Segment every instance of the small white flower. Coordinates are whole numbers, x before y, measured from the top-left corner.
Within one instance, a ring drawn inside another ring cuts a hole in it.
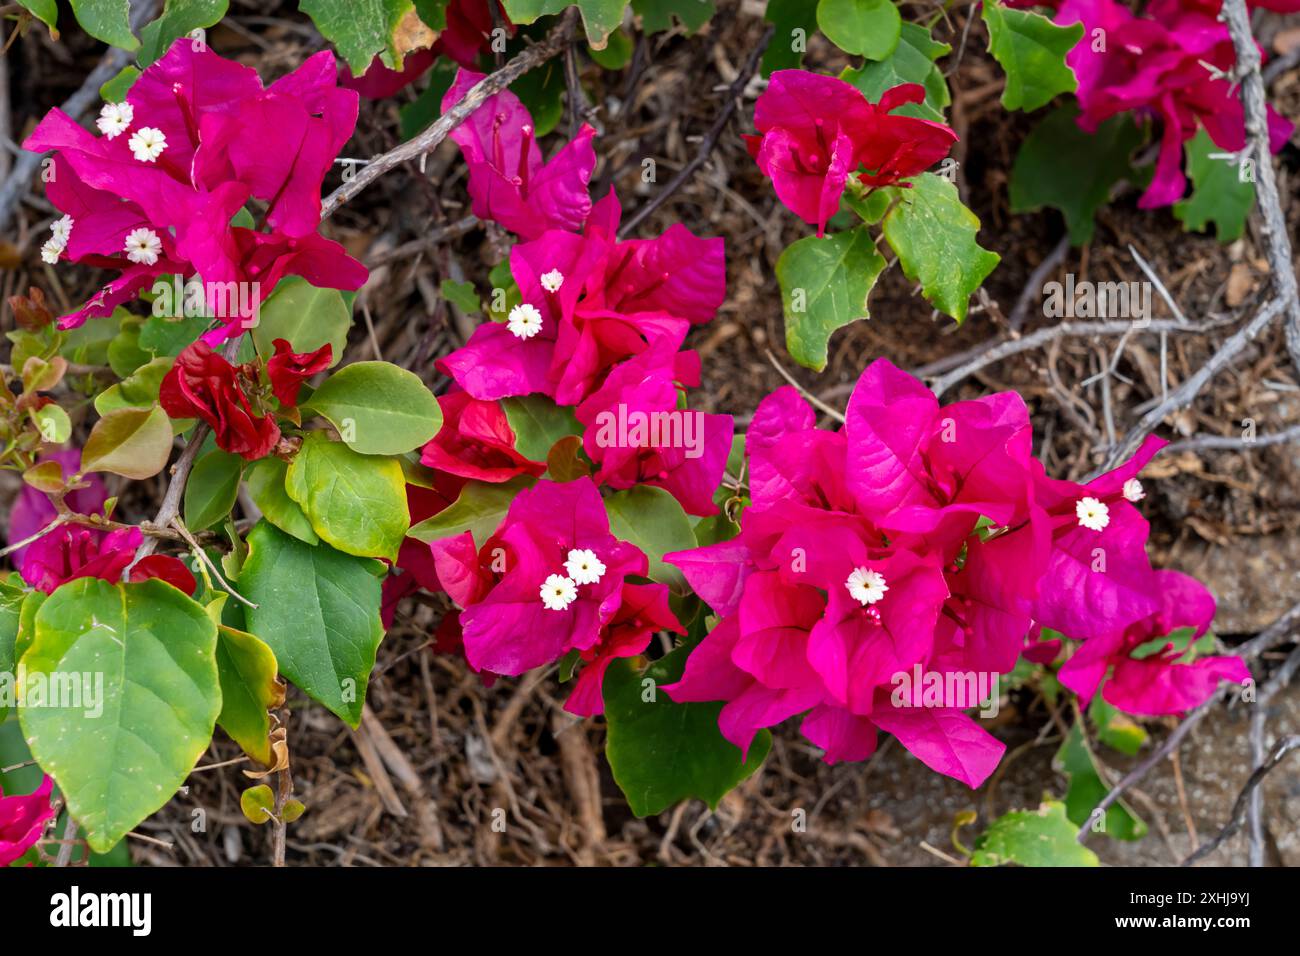
[[[59,219],[53,222],[50,227],[53,239],[57,240],[61,246],[65,246],[69,238],[74,222],[73,218],[69,215],[65,215]]]
[[[561,287],[564,281],[564,275],[557,269],[552,269],[540,277],[541,284],[546,291],[553,293],[557,292]]]
[[[881,600],[889,589],[884,577],[878,572],[864,567],[857,567],[849,576],[846,582],[846,587],[853,598],[865,606],[874,604]]]
[[[129,127],[133,119],[133,108],[129,103],[123,102],[121,103],[106,103],[102,108],[96,124],[100,131],[110,140],[125,132]]]
[[[521,339],[527,339],[539,333],[542,327],[543,318],[539,310],[531,304],[523,303],[512,308],[507,318],[507,328],[512,334]]]
[[[154,162],[160,156],[167,146],[165,136],[160,130],[150,127],[143,127],[135,132],[128,141],[128,145],[136,159],[145,162]]]
[[[564,611],[577,597],[577,589],[575,583],[572,579],[556,574],[552,574],[545,580],[540,589],[541,599],[546,609]]]
[[[1124,497],[1129,501],[1134,503],[1145,498],[1145,493],[1140,482],[1137,478],[1130,478],[1124,483],[1122,491]]]
[[[141,227],[134,230],[127,237],[125,247],[127,258],[134,263],[152,266],[157,262],[162,250],[161,240],[153,230]]]
[[[64,244],[52,237],[45,242],[41,248],[41,256],[43,261],[50,264],[54,264],[58,262],[61,254],[64,249]]]
[[[570,578],[578,584],[594,584],[600,581],[606,571],[606,566],[602,563],[594,552],[588,549],[572,549],[568,553],[564,566]]]
[[[1094,497],[1085,497],[1076,502],[1076,515],[1080,526],[1099,532],[1105,529],[1109,523],[1109,510],[1107,505]]]

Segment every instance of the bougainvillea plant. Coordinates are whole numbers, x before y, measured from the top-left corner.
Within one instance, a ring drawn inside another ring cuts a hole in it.
[[[201,35],[225,10],[159,20],[134,36],[124,18],[84,23],[95,36],[140,53],[108,87],[93,130],[52,109],[22,143],[46,157],[43,193],[54,211],[39,255],[47,265],[104,269],[107,285],[59,317],[39,289],[10,302],[19,325],[0,401],[4,465],[25,481],[8,519],[11,571],[0,585],[0,670],[32,758],[46,776],[34,794],[0,796],[0,865],[23,856],[61,806],[95,852],[106,852],[178,791],[219,728],[248,755],[245,814],[282,830],[305,810],[292,796],[287,687],[357,728],[379,646],[401,600],[434,593],[447,609],[427,652],[457,655],[487,683],[554,666],[569,713],[606,722],[608,763],[636,815],[655,814],[688,797],[715,803],[764,762],[772,728],[791,720],[828,762],[868,760],[885,732],[932,770],[978,788],[1006,749],[979,717],[1006,689],[1034,681],[1071,694],[1104,736],[1123,716],[1182,714],[1250,673],[1239,658],[1213,654],[1214,597],[1195,579],[1151,565],[1142,501],[1160,491],[1139,474],[1164,443],[1152,436],[1131,459],[1083,483],[1053,477],[1035,455],[1028,405],[1013,391],[943,405],[922,382],[881,358],[860,370],[839,429],[818,428],[816,410],[790,385],[772,392],[743,420],[691,408],[703,361],[687,344],[727,300],[725,242],[673,224],[657,235],[623,238],[624,198],[595,184],[601,137],[588,123],[553,136],[559,100],[493,81],[495,61],[542,37],[564,4],[459,0],[382,5],[389,21],[359,31],[339,0],[303,0],[302,7],[341,54],[322,50],[273,82],[209,48]],[[979,221],[960,198],[947,82],[934,61],[951,50],[889,3],[771,1],[773,32],[745,145],[777,198],[808,230],[776,264],[790,357],[813,370],[826,366],[831,335],[867,312],[876,279],[895,263],[936,311],[960,323],[1000,257],[978,244]],[[1180,204],[1205,144],[1240,152],[1244,119],[1228,87],[1233,45],[1206,4],[1160,0],[1139,17],[1110,0],[1064,0],[1049,17],[1000,0],[985,2],[990,52],[1006,69],[1003,106],[1031,111],[1072,93],[1025,143],[1011,189],[1021,206],[1058,203],[1036,171],[1063,139],[1121,153],[1115,176],[1062,206],[1076,240],[1146,138],[1158,146],[1142,206]],[[351,139],[361,103],[424,83],[402,112],[403,130],[418,132],[442,114],[463,161],[465,203],[501,248],[484,322],[425,368],[343,359],[365,266],[321,231],[323,200]],[[593,56],[613,61],[626,38],[622,3],[577,3]],[[714,5],[632,1],[643,30],[703,25]],[[802,69],[800,36],[817,29],[859,64],[834,77]],[[158,477],[167,485],[157,517],[125,522],[116,508],[124,484]],[[73,702],[48,696],[93,673],[101,696]],[[88,428],[77,427],[55,395],[89,398]],[[1078,735],[1072,781],[1087,786],[1097,775]],[[1116,835],[1140,835],[1143,824],[1119,802]],[[1093,805],[1072,800],[1070,821],[1086,823]],[[20,4],[52,27],[42,4]]]

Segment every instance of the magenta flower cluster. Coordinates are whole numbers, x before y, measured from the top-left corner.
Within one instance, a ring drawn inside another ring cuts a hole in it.
[[[97,122],[99,136],[87,131],[59,109],[50,111],[22,145],[29,151],[55,151],[47,178],[47,197],[63,214],[41,252],[49,263],[63,259],[121,272],[78,310],[59,319],[61,327],[72,329],[91,317],[104,316],[166,274],[202,277],[212,310],[225,312],[226,299],[215,291],[227,283],[255,283],[263,300],[283,275],[301,275],[315,286],[355,290],[367,279],[367,270],[337,244],[318,235],[323,179],[356,126],[358,93],[338,87],[334,55],[326,50],[311,57],[301,67],[265,88],[255,70],[221,57],[199,42],[183,37],[137,78],[123,102],[105,104]],[[214,342],[243,331],[239,315],[220,314],[226,322],[207,336]],[[252,200],[262,216],[260,229],[231,223]]]
[[[1203,587],[1185,576],[1152,570],[1145,549],[1149,528],[1135,503],[1145,495],[1136,474],[1164,442],[1151,437],[1131,461],[1085,484],[1048,478],[1031,450],[1032,429],[1024,401],[1011,391],[942,407],[925,385],[881,359],[859,378],[840,431],[816,429],[813,410],[790,386],[779,389],[760,404],[746,438],[752,500],[736,539],[667,556],[721,620],[690,657],[682,680],[664,689],[676,701],[726,701],[718,722],[725,737],[746,750],[758,730],[804,713],[801,731],[833,761],[864,759],[875,750],[878,730],[888,731],[930,768],[977,787],[995,768],[1005,748],[965,712],[975,701],[926,701],[896,693],[902,674],[1007,674],[1024,652],[1040,660],[1056,656],[1028,637],[1047,627],[1081,644],[1059,673],[1061,681],[1086,700],[1096,693],[1133,714],[1179,713],[1203,701],[1222,680],[1246,680],[1250,675],[1239,658],[1203,657],[1187,664],[1172,647],[1135,661],[1136,647],[1186,625],[1203,635],[1213,615],[1214,601]]]

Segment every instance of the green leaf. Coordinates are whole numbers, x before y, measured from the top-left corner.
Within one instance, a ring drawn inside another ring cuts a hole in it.
[[[173,434],[170,419],[159,405],[148,409],[128,408],[111,411],[96,422],[83,448],[81,465],[83,472],[108,472],[138,480],[154,476],[165,466],[172,448]]]
[[[157,356],[176,356],[202,334],[209,327],[210,321],[207,317],[194,315],[175,317],[160,315],[150,315],[144,322],[140,329],[138,344],[143,349],[148,350]]]
[[[1069,787],[1065,801],[1066,814],[1075,829],[1090,821],[1092,813],[1111,788],[1103,782],[1094,756],[1088,747],[1079,725],[1075,723],[1054,759],[1069,778]],[[1116,839],[1131,841],[1140,839],[1147,834],[1148,827],[1122,799],[1106,808],[1103,832]]]
[[[625,0],[577,0],[575,4],[579,8],[589,43],[598,50],[606,47],[608,35],[621,24],[626,4]],[[503,0],[507,15],[513,23],[523,25],[531,24],[544,15],[561,13],[571,5],[569,0]]]
[[[31,591],[23,600],[19,609],[19,623],[17,632],[15,636],[14,653],[15,661],[20,660],[33,641],[35,636],[36,616],[47,597],[42,591]]]
[[[78,22],[89,35],[110,45],[134,52],[140,43],[132,33],[129,20],[129,0],[70,0],[73,12]]]
[[[961,201],[953,184],[931,173],[924,173],[910,181],[913,188],[901,192],[901,199],[884,219],[884,236],[896,254],[908,279],[921,282],[923,296],[940,311],[962,323],[967,311],[969,298],[1000,261],[1000,256],[979,246],[975,239],[980,226],[979,220]]]
[[[174,359],[169,356],[162,356],[146,363],[114,385],[95,396],[94,405],[101,416],[115,410],[127,408],[149,408],[158,403],[161,383],[174,364]]]
[[[267,457],[254,462],[245,473],[245,480],[254,503],[271,524],[309,545],[316,545],[320,540],[303,509],[290,497],[285,489],[285,482],[288,464],[279,458]]]
[[[906,115],[939,122],[945,121],[944,110],[951,104],[951,96],[945,77],[934,61],[952,51],[950,45],[932,40],[929,29],[914,23],[902,23],[899,44],[889,56],[878,62],[867,62],[859,69],[846,69],[840,77],[856,86],[873,103],[878,102],[885,92],[898,85],[913,83],[922,85],[926,92],[925,100],[918,104],[905,104],[894,111],[894,115]]]
[[[260,784],[247,788],[240,796],[240,810],[248,821],[256,825],[262,825],[274,818],[274,808],[275,800],[274,793],[268,785]]]
[[[181,785],[210,741],[222,701],[215,658],[216,627],[200,605],[157,578],[127,585],[83,577],[62,586],[43,603],[36,615],[34,640],[22,658],[29,694],[36,675],[93,675],[97,691],[102,674],[102,699],[88,707],[27,706],[20,709],[21,726],[34,757],[61,787],[73,817],[85,828],[92,848],[103,853],[164,804]]]
[[[267,522],[259,522],[248,535],[249,554],[239,577],[239,590],[258,607],[245,609],[250,632],[260,635],[273,651],[283,675],[354,728],[359,725],[368,681],[384,631],[379,617],[380,585],[373,561],[344,554],[324,544],[313,547],[283,533]]]
[[[1072,245],[1081,246],[1092,240],[1095,211],[1106,203],[1114,184],[1132,175],[1131,156],[1142,140],[1142,135],[1129,116],[1123,115],[1106,120],[1092,135],[1082,131],[1075,122],[1079,112],[1078,104],[1070,103],[1050,112],[1026,138],[1018,151],[1010,176],[1010,204],[1013,212],[1027,212],[1046,206],[1054,207],[1064,214]]]
[[[447,27],[446,12],[450,0],[414,0],[415,9],[422,22],[433,30],[441,31]]]
[[[352,555],[395,559],[409,523],[404,476],[400,465],[395,459],[357,454],[342,443],[332,441],[321,431],[306,434],[302,447],[286,472],[285,489],[289,497],[299,504],[321,539],[338,549]]]
[[[511,503],[518,492],[532,485],[536,480],[530,476],[521,475],[502,483],[490,483],[470,480],[466,483],[455,502],[431,517],[411,527],[407,533],[409,537],[428,543],[470,531],[476,546],[481,547],[496,530],[508,512]]]
[[[1012,811],[995,820],[986,832],[977,839],[971,861],[972,866],[999,866],[1010,863],[1028,867],[1099,866],[1099,860],[1093,852],[1076,841],[1077,828],[1067,818],[1064,804],[1057,801],[1047,801],[1036,811]]]
[[[1065,56],[1082,37],[1085,27],[1080,23],[1060,27],[1041,14],[1030,11],[1007,8],[995,0],[987,0],[982,7],[982,15],[990,34],[989,51],[1006,72],[1006,84],[1002,98],[1003,108],[1031,111],[1043,106],[1060,93],[1071,92],[1077,88],[1077,79],[1065,60]]]
[[[600,50],[588,46],[587,52],[591,59],[604,69],[615,71],[622,70],[630,63],[634,50],[634,42],[627,32],[621,29],[617,29],[610,34],[607,46]]]
[[[883,60],[894,52],[900,38],[901,16],[892,0],[819,0],[816,13],[817,23],[823,33],[837,46],[846,53],[860,55],[872,60]]]
[[[554,130],[564,116],[564,100],[567,90],[562,58],[554,58],[529,71],[511,84],[510,89],[521,101],[533,117],[536,137],[544,136]]]
[[[71,434],[71,421],[66,411],[58,405],[52,403],[36,409],[31,412],[31,417],[45,442],[55,444],[61,444],[67,441]]]
[[[275,655],[267,644],[251,634],[219,624],[216,656],[222,696],[222,706],[217,722],[249,756],[265,765],[273,763],[269,737],[271,726],[269,710],[284,702],[284,687],[277,679],[278,667]]]
[[[1101,694],[1096,694],[1089,708],[1089,714],[1097,728],[1099,741],[1104,744],[1129,756],[1135,756],[1148,739],[1148,733],[1127,715],[1105,701]]]
[[[635,14],[641,17],[643,31],[648,34],[670,30],[674,24],[674,18],[682,23],[688,33],[694,33],[701,29],[715,14],[715,0],[632,0],[632,8]]]
[[[761,729],[751,744],[745,761],[739,748],[722,737],[717,722],[723,703],[676,703],[659,688],[680,678],[690,648],[681,646],[640,673],[626,660],[615,660],[605,674],[603,690],[607,728],[606,755],[615,780],[638,818],[656,814],[683,799],[699,798],[715,809],[723,796],[760,767],[770,748],[771,732]]]
[[[582,434],[582,427],[577,421],[572,408],[559,406],[549,397],[539,394],[502,399],[501,404],[515,438],[515,448],[523,456],[533,461],[544,462],[555,443],[565,437]]]
[[[1193,189],[1190,197],[1174,202],[1173,211],[1187,231],[1206,232],[1210,221],[1215,224],[1217,239],[1226,245],[1241,237],[1255,198],[1253,179],[1242,179],[1246,169],[1233,157],[1225,157],[1225,151],[1215,145],[1202,126],[1195,137],[1185,143],[1187,173],[1192,181]]]
[[[763,18],[773,25],[773,35],[763,56],[761,70],[764,77],[779,69],[795,69],[800,66],[807,48],[807,40],[817,28],[817,5],[809,0],[769,0]]]
[[[162,15],[142,28],[140,32],[141,49],[137,57],[140,67],[147,67],[165,54],[177,38],[187,35],[195,30],[208,28],[218,23],[227,12],[228,0],[167,0]]]
[[[444,279],[439,288],[440,295],[465,313],[472,315],[482,311],[482,304],[473,282],[457,282],[451,279]]]
[[[777,262],[776,273],[781,288],[786,327],[787,349],[794,360],[807,367],[820,371],[827,364],[829,340],[834,331],[869,315],[867,300],[876,280],[886,263],[875,249],[871,233],[864,226],[846,232],[798,240],[784,250]]]
[[[299,8],[311,17],[321,35],[333,44],[356,77],[362,75],[377,54],[388,68],[401,70],[403,55],[396,46],[394,37],[403,18],[415,8],[410,0],[301,0]]]
[[[105,82],[100,88],[100,96],[105,102],[114,103],[120,103],[124,101],[130,89],[141,74],[141,70],[130,64],[124,67],[111,79]]]
[[[351,311],[339,290],[315,288],[299,277],[291,276],[280,280],[272,294],[261,304],[258,324],[252,329],[252,337],[259,354],[265,358],[274,354],[273,340],[280,338],[287,340],[296,353],[313,352],[328,342],[332,349],[331,366],[342,359],[352,321]]]
[[[50,29],[52,35],[56,40],[58,36],[57,25],[57,0],[18,0],[19,5],[27,10]]]
[[[108,345],[106,352],[107,361],[115,374],[120,378],[126,378],[139,368],[156,357],[153,353],[142,348],[138,343],[143,321],[138,317],[120,310],[114,312],[114,318],[120,317],[119,329]],[[81,328],[93,327],[97,323],[88,323]]]
[[[1178,628],[1166,635],[1143,642],[1131,651],[1129,657],[1140,660],[1162,652],[1169,646],[1176,652],[1181,663],[1188,663],[1200,656],[1212,652],[1215,645],[1215,638],[1212,632],[1207,632],[1195,640],[1196,629],[1191,626]]]
[[[612,533],[618,538],[637,545],[649,558],[649,578],[667,584],[678,594],[686,593],[685,580],[680,570],[662,561],[663,554],[697,547],[691,522],[676,499],[664,489],[647,485],[638,486],[614,493],[604,499]]]
[[[196,532],[212,527],[230,514],[238,498],[238,491],[245,460],[240,456],[216,448],[199,457],[195,463],[185,489],[184,498],[184,519],[189,531]]]
[[[320,414],[334,425],[345,443],[355,451],[365,455],[397,455],[419,447],[435,436],[442,426],[442,413],[437,401],[418,376],[393,364],[379,361],[365,361],[348,365],[326,379],[303,406]]]

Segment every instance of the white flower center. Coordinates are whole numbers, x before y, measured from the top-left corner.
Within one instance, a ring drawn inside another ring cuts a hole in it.
[[[133,108],[129,103],[123,102],[121,103],[106,103],[102,108],[96,124],[100,131],[110,140],[115,138],[127,130],[133,120]]]
[[[884,578],[879,572],[863,567],[857,567],[849,576],[846,582],[846,587],[852,597],[864,606],[875,604],[882,599],[889,588]]]
[[[560,611],[565,610],[577,597],[577,587],[572,579],[556,574],[552,574],[546,578],[540,589],[540,595],[542,602],[547,609]]]
[[[1124,483],[1122,491],[1124,497],[1130,502],[1136,502],[1141,500],[1145,497],[1145,493],[1140,482],[1137,478],[1130,478]]]
[[[1109,510],[1107,505],[1094,497],[1085,497],[1076,502],[1076,515],[1080,526],[1099,532],[1105,529],[1109,523]]]
[[[537,334],[541,331],[543,319],[539,310],[531,304],[525,303],[512,307],[507,319],[507,328],[512,334],[521,339],[527,339]]]
[[[557,292],[561,287],[564,281],[564,275],[557,269],[552,269],[540,277],[541,284],[546,291],[553,293]]]
[[[43,261],[49,264],[54,264],[58,262],[61,254],[65,248],[65,244],[52,237],[45,242],[41,248],[41,257]]]
[[[564,566],[566,571],[571,579],[578,584],[594,584],[600,581],[606,571],[606,566],[602,563],[594,552],[588,549],[572,549],[568,553]]]
[[[152,230],[143,227],[133,230],[127,237],[125,247],[127,258],[134,263],[152,266],[158,261],[162,248],[162,244],[157,234]]]
[[[128,145],[136,159],[145,162],[154,162],[160,156],[167,146],[165,136],[158,128],[144,127],[135,132],[128,141]]]

